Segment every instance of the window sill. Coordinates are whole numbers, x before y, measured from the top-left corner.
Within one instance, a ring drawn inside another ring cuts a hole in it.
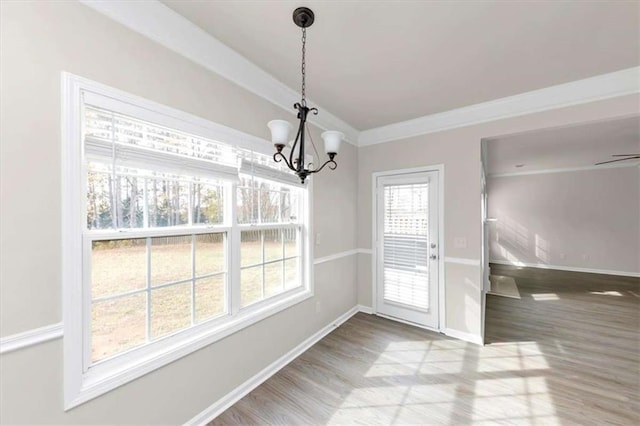
[[[312,290],[302,288],[289,291],[268,301],[249,306],[241,310],[233,317],[227,317],[199,327],[190,329],[155,343],[152,347],[144,347],[137,351],[104,362],[92,367],[83,374],[80,389],[70,398],[65,401],[65,411],[75,407],[166,365],[230,335],[297,304],[313,296]]]

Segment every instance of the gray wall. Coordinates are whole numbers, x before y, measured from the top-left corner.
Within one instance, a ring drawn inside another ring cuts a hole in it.
[[[64,70],[269,140],[266,122],[274,118],[295,119],[293,115],[112,21],[89,8],[75,2],[2,2],[0,15],[1,63],[1,189],[2,193],[1,238],[0,337],[61,322],[61,198],[60,82]],[[316,265],[314,297],[130,383],[65,413],[63,409],[62,339],[2,355],[0,365],[1,423],[112,424],[177,424],[186,421],[245,381],[356,304],[356,256]],[[317,258],[356,248],[356,189],[357,149],[344,143],[337,170],[316,175],[314,183],[315,231],[322,234],[321,244],[314,247]],[[320,141],[318,129],[313,129],[315,141]]]
[[[76,2],[2,2],[0,17],[1,62],[0,67],[0,108],[2,112],[0,162],[2,200],[1,233],[0,337],[59,322],[61,318],[61,207],[60,72],[67,71],[267,139],[266,121],[277,117],[293,118],[279,108]],[[68,412],[63,411],[62,378],[62,339],[2,355],[0,362],[1,410],[3,423],[112,424],[174,424],[186,421],[358,303],[371,306],[371,255],[361,254],[318,265],[315,269],[316,296]],[[315,232],[321,233],[321,244],[314,247],[317,258],[351,249],[371,247],[371,172],[442,163],[445,167],[445,255],[480,261],[481,244],[480,203],[480,138],[626,115],[638,111],[638,96],[625,97],[433,134],[359,149],[345,144],[339,156],[339,170],[318,175],[315,181]],[[481,333],[481,266],[446,262],[447,327],[478,337]],[[454,237],[467,238],[467,248],[453,248]],[[315,139],[319,141],[318,130],[313,129]]]
[[[490,260],[561,266],[635,273],[640,273],[640,170],[637,166],[583,171],[490,178],[488,184],[489,216],[498,220],[490,223]]]

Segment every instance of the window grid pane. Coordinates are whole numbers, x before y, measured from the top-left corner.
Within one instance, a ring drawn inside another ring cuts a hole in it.
[[[299,188],[294,188],[245,175],[241,175],[240,183],[237,187],[238,211],[238,224],[261,224],[294,223],[298,221],[298,213],[301,191]]]
[[[298,271],[300,267],[298,245],[298,240],[300,233],[299,228],[275,228],[264,230],[241,230],[241,308],[276,295],[293,288],[301,286],[300,275]]]
[[[226,233],[208,233],[177,236],[95,241],[91,242],[92,284],[91,328],[92,332],[92,361],[96,362],[172,334],[196,324],[221,316],[228,312],[226,300],[228,278],[225,251]]]
[[[86,225],[88,230],[107,229],[140,229],[198,224],[211,225],[224,223],[224,186],[221,181],[206,180],[133,168],[119,167],[114,168],[101,163],[91,162],[87,166],[86,186],[87,190],[86,201],[87,216]]]

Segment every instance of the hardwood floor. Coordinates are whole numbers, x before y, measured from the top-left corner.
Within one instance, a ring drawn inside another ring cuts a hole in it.
[[[605,425],[640,425],[640,339],[640,279],[492,265],[492,273],[515,278],[522,299],[487,295],[486,330],[487,345],[482,347],[360,312],[213,421],[212,425],[249,424],[432,424],[461,425],[468,424]]]

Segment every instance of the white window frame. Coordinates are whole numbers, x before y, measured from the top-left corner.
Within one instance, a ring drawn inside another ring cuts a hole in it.
[[[301,191],[302,216],[299,224],[238,225],[236,218],[236,191],[226,184],[225,197],[225,223],[221,225],[182,228],[176,227],[158,232],[162,234],[186,235],[202,233],[227,232],[227,241],[234,241],[227,264],[227,279],[234,283],[231,288],[239,294],[230,295],[235,301],[239,301],[240,263],[240,230],[245,229],[269,229],[299,226],[300,231],[301,286],[241,308],[237,302],[227,315],[192,326],[175,334],[97,363],[87,368],[87,333],[91,331],[86,306],[91,297],[86,268],[83,269],[83,256],[90,255],[82,228],[86,222],[85,168],[83,154],[82,124],[83,120],[83,93],[99,94],[106,102],[113,101],[112,110],[174,129],[264,154],[271,155],[271,145],[268,141],[69,73],[62,72],[62,113],[61,117],[62,165],[62,262],[64,345],[64,407],[68,410],[236,332],[313,296],[313,246],[311,242],[313,220],[312,216],[313,180],[308,178],[307,191]],[[140,233],[132,230],[119,238],[133,238]],[[150,236],[146,230],[143,236]]]

